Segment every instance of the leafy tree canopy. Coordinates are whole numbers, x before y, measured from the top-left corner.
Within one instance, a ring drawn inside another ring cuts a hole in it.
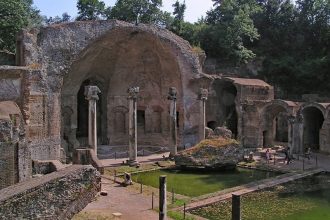
[[[0,50],[6,50],[11,52],[15,52],[15,41],[17,32],[21,29],[25,27],[35,27],[41,25],[42,19],[39,13],[39,11],[32,6],[33,2],[32,0],[0,0]]]
[[[103,17],[106,10],[105,8],[105,4],[103,1],[95,0],[78,0],[77,5],[78,11],[78,15],[77,20],[97,20],[102,18]]]
[[[206,49],[211,56],[220,56],[228,60],[232,60],[236,63],[245,63],[256,56],[251,50],[247,49],[244,43],[246,41],[252,42],[260,37],[253,23],[252,17],[262,9],[260,7],[255,0],[213,0],[214,4],[214,8],[207,12],[206,22],[210,26],[204,30],[203,35],[204,40],[202,40],[203,43],[202,47]]]
[[[155,23],[162,22],[165,14],[161,12],[160,8],[162,5],[162,0],[117,0],[115,6],[111,8],[108,18],[121,20],[129,22]]]

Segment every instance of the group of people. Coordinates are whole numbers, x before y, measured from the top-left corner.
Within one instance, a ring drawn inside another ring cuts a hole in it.
[[[288,164],[292,162],[293,157],[290,152],[290,147],[288,147],[284,149],[283,153],[285,154],[285,158],[283,159],[287,162],[285,163]],[[268,147],[265,153],[266,153],[266,159],[267,161],[271,160],[271,155],[270,150]]]

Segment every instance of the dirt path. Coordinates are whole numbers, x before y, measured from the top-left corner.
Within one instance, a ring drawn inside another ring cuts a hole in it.
[[[118,184],[114,184],[112,181],[102,178],[102,190],[106,190],[108,192],[108,196],[98,196],[96,200],[84,208],[80,213],[86,213],[86,217],[90,213],[97,213],[101,216],[112,216],[112,213],[120,213],[123,215],[117,219],[132,220],[154,220],[158,219],[158,212],[151,210],[151,199],[140,193],[132,191],[125,187],[123,187]]]

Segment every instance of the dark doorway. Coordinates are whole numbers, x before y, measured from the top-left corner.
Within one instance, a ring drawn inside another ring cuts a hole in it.
[[[211,121],[207,122],[207,127],[212,129],[213,131],[217,126],[217,122],[215,121]]]
[[[305,148],[309,148],[309,147],[315,150],[319,150],[320,144],[319,140],[320,138],[320,130],[322,127],[324,121],[324,117],[322,113],[318,108],[314,107],[308,107],[303,110],[304,126],[304,146]]]
[[[137,123],[138,131],[143,131],[144,133],[145,129],[145,111],[143,110],[137,110]]]
[[[237,90],[233,83],[226,81],[220,80],[216,80],[214,84],[213,83],[213,87],[216,92],[218,101],[217,105],[216,120],[216,121],[220,123],[216,126],[225,126],[232,131],[233,137],[236,138],[238,134],[238,130],[237,127],[238,123],[238,119],[236,109],[236,102]]]
[[[100,86],[100,83],[96,81],[91,79],[86,79],[82,84],[78,92],[77,99],[77,118],[78,126],[76,136],[77,134],[77,138],[84,139],[88,138],[88,112],[89,104],[85,97],[85,86],[91,85],[95,85],[99,87],[101,91],[102,90],[102,86]],[[102,124],[106,123],[106,117],[104,117],[103,102],[102,92],[98,94],[99,98],[96,109],[97,109],[97,130],[98,138],[100,143],[103,143],[102,138]]]

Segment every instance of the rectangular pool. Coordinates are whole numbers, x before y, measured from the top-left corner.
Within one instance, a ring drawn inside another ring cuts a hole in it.
[[[330,220],[330,175],[321,174],[274,187],[268,189],[247,194],[241,197],[241,201],[242,219],[247,220]],[[231,201],[229,200],[194,210],[190,213],[209,219],[213,220],[231,219]]]
[[[255,181],[276,176],[277,174],[273,172],[262,171],[256,170],[239,168],[234,171],[219,171],[215,172],[198,170],[198,171],[163,170],[154,171],[136,174],[132,176],[133,181],[158,188],[159,186],[159,175],[167,175],[167,190],[170,191],[174,190],[175,193],[192,197],[194,197],[202,195],[245,184]]]

